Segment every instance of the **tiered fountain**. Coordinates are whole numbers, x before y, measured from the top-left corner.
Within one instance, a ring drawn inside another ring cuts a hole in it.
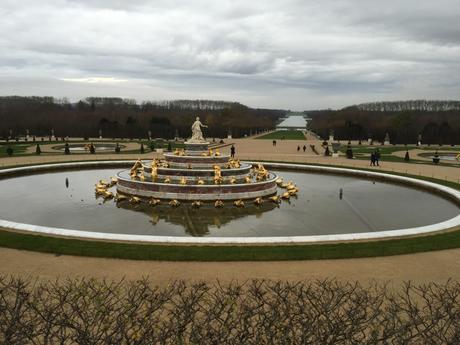
[[[118,175],[117,194],[128,196],[135,202],[147,197],[152,205],[164,200],[169,200],[172,206],[179,205],[181,201],[189,201],[198,206],[203,202],[210,201],[214,202],[216,207],[222,206],[224,200],[233,200],[236,206],[244,206],[244,200],[262,204],[264,196],[277,203],[281,197],[276,195],[278,185],[282,182],[275,173],[269,172],[260,164],[255,167],[247,163],[241,163],[227,155],[221,154],[218,149],[209,149],[209,143],[203,138],[201,127],[205,127],[197,117],[192,127],[192,137],[185,144],[185,149],[177,149],[172,153],[164,153],[164,159],[145,162],[138,160],[130,170],[121,171]],[[294,188],[289,188],[291,196],[298,191]]]

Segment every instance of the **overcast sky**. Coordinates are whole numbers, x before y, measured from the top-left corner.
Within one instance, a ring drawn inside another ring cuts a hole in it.
[[[368,101],[416,99],[460,99],[460,0],[324,0],[242,1],[202,0],[162,0],[154,1],[132,0],[0,0],[0,95],[46,95],[76,100],[89,96],[113,96],[149,100],[180,99],[208,99],[237,101],[250,106],[301,110],[331,107],[336,108]]]

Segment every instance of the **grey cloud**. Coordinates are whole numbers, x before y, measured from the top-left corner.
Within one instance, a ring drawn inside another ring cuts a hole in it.
[[[318,2],[299,0],[288,0],[281,2],[261,1],[158,1],[46,0],[39,3],[31,0],[20,1],[4,0],[0,5],[0,29],[2,33],[0,40],[0,92],[8,95],[8,79],[17,91],[46,90],[51,95],[72,97],[86,93],[83,85],[63,80],[104,77],[129,81],[115,85],[91,85],[86,91],[133,95],[133,90],[137,91],[137,99],[157,97],[206,98],[232,99],[254,106],[286,106],[290,108],[339,107],[357,101],[410,97],[427,98],[436,93],[451,98],[455,88],[459,86],[460,27],[456,19],[460,14],[458,0],[443,0],[436,2],[420,0],[374,2],[362,0],[333,0]],[[37,86],[24,87],[21,78]]]

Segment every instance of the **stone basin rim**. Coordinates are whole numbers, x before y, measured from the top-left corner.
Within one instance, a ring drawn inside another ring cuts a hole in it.
[[[435,224],[424,226],[400,229],[393,229],[371,232],[325,235],[301,236],[251,237],[200,237],[135,235],[108,233],[94,232],[71,229],[66,229],[19,223],[0,219],[0,227],[12,230],[28,232],[36,234],[67,237],[91,240],[119,241],[136,243],[165,244],[276,244],[307,244],[331,242],[373,240],[386,239],[428,234],[460,226],[460,214],[452,218]],[[330,173],[342,175],[352,175],[367,178],[375,178],[399,184],[403,183],[422,188],[449,198],[456,204],[460,206],[460,191],[435,183],[413,178],[378,172],[355,169],[287,163],[275,163],[259,161],[244,161],[248,164],[261,163],[272,169],[292,169],[297,171]],[[101,168],[132,163],[136,160],[120,160],[116,161],[101,161],[46,164],[4,169],[0,170],[0,178],[11,178],[16,173],[20,174],[40,172],[48,170],[75,168]]]

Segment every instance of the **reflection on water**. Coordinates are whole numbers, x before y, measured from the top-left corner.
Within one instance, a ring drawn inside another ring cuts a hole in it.
[[[258,208],[249,200],[243,208],[237,208],[227,201],[224,208],[216,209],[210,203],[196,210],[187,202],[174,209],[165,204],[154,207],[144,203],[133,205],[128,202],[116,203],[112,200],[95,199],[94,184],[101,179],[107,180],[121,169],[95,169],[44,173],[0,180],[0,219],[51,227],[100,232],[164,236],[213,236],[222,237],[241,236],[245,237],[284,236],[302,236],[374,231],[405,228],[433,224],[459,215],[459,207],[448,200],[424,191],[399,185],[390,184],[350,177],[283,171],[277,171],[286,180],[294,180],[300,190],[297,198],[281,202],[279,208],[268,200]]]
[[[231,202],[227,202],[228,205],[221,208],[215,208],[211,203],[198,208],[192,207],[190,203],[182,203],[180,207],[172,208],[165,203],[162,205],[150,206],[146,203],[134,205],[125,200],[117,203],[119,207],[124,209],[143,213],[150,217],[150,221],[153,225],[157,225],[161,220],[168,223],[180,226],[185,229],[186,233],[192,236],[202,236],[210,234],[210,226],[218,229],[227,224],[240,218],[250,216],[254,216],[259,219],[263,213],[277,208],[277,205],[268,201],[260,205],[255,205],[249,202],[247,202],[244,208],[233,207]]]

